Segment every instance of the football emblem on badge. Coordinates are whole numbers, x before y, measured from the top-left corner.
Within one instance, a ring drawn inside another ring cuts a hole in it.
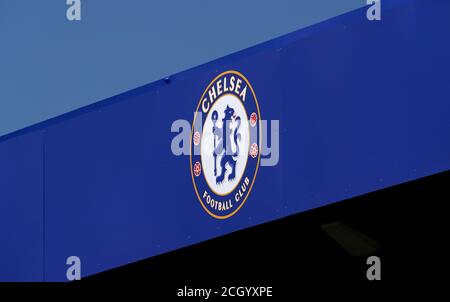
[[[196,194],[204,210],[212,216],[219,219],[224,219],[232,216],[242,207],[249,195],[257,174],[260,157],[259,147],[261,138],[260,113],[258,102],[254,91],[248,80],[240,73],[236,71],[228,71],[219,75],[208,85],[200,99],[195,112],[191,135],[191,147],[190,164],[192,179]]]

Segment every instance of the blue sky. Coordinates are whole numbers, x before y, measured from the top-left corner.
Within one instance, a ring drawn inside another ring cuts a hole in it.
[[[365,5],[366,0],[232,0],[222,1],[200,0],[127,0],[82,0],[82,21],[69,23],[66,18],[66,0],[0,0],[0,136],[8,133],[156,80],[217,58],[338,15]]]

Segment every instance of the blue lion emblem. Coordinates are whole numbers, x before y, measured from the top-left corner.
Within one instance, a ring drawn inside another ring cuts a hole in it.
[[[236,173],[237,158],[235,159],[239,154],[239,141],[241,140],[241,136],[238,132],[241,122],[241,118],[235,114],[235,110],[228,105],[224,111],[224,116],[222,120],[223,124],[222,128],[215,127],[218,117],[217,110],[212,113],[214,144],[214,149],[213,153],[214,159],[214,174],[216,177],[216,184],[219,184],[223,182],[227,170],[226,168],[227,164],[232,170],[228,176],[228,181],[234,180]],[[221,157],[220,162],[221,174],[217,176],[217,169],[216,167],[218,154]],[[233,139],[236,146],[236,150],[233,154],[231,143]],[[237,124],[235,128],[231,130],[231,124],[234,118]],[[217,145],[216,142],[216,136],[217,138]]]

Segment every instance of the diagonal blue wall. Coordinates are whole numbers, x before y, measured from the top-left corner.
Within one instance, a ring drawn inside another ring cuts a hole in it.
[[[11,281],[42,281],[44,277],[44,197],[43,136],[41,130],[14,138],[0,144],[0,282]]]

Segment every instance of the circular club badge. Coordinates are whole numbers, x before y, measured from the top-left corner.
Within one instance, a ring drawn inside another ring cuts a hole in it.
[[[192,179],[196,194],[202,206],[206,212],[215,218],[222,219],[228,218],[238,212],[248,198],[256,177],[260,160],[261,120],[258,102],[254,91],[251,85],[244,75],[236,71],[226,71],[212,80],[203,93],[196,109],[191,133],[190,166]]]

